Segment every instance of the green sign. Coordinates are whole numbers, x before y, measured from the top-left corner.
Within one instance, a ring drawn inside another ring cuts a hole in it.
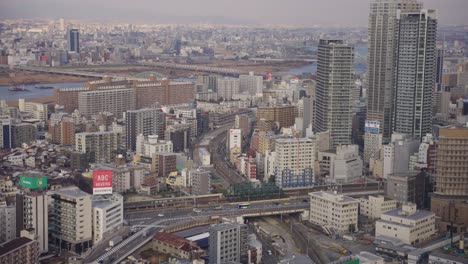
[[[26,188],[32,189],[43,188],[47,187],[47,177],[45,176],[28,176],[20,175],[20,178],[19,185]]]

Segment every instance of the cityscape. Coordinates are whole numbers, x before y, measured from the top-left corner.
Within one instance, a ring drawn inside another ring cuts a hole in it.
[[[93,1],[7,1],[0,5],[0,263],[11,264],[161,264],[329,264],[468,264],[468,33],[467,0],[322,0],[192,1]]]

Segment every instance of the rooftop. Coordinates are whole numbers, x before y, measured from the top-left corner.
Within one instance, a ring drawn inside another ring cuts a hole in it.
[[[429,256],[430,257],[432,256],[449,260],[454,262],[463,263],[467,263],[468,261],[468,257],[466,257],[462,255],[457,256],[443,253],[442,252],[434,251],[436,252],[431,252]]]
[[[2,244],[0,244],[0,256],[2,256],[15,250],[31,242],[32,240],[28,238],[24,237],[21,237]]]
[[[65,196],[74,197],[72,198],[77,198],[89,196],[91,195],[87,193],[83,191],[82,191],[77,187],[67,187],[69,188],[65,188],[59,189],[54,191],[54,193]]]
[[[429,216],[434,215],[434,213],[430,211],[420,210],[416,211],[416,213],[412,214],[406,214],[400,209],[395,209],[393,210],[392,210],[382,214],[383,215],[391,216],[408,219],[411,220],[417,220],[428,217]]]
[[[158,232],[152,239],[157,240],[173,246],[173,247],[186,251],[191,251],[192,247],[194,249],[199,249],[191,243],[192,242],[186,239],[182,238],[181,238],[171,233],[162,232]]]
[[[336,202],[347,203],[351,203],[356,202],[354,203],[359,203],[359,201],[355,199],[348,196],[346,196],[342,194],[336,193],[329,191],[320,191],[316,192],[312,192],[308,194],[311,196],[313,196],[318,197],[324,199],[330,200],[334,200]]]

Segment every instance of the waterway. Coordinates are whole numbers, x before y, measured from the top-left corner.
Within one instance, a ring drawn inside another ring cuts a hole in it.
[[[9,91],[10,86],[0,86],[0,100],[13,101],[17,100],[21,98],[27,99],[52,96],[54,89],[41,89],[35,88],[35,85],[24,85],[23,87],[30,91]],[[68,88],[83,87],[83,82],[70,82],[68,83],[64,83],[42,84],[38,84],[38,86],[51,86],[57,88]]]

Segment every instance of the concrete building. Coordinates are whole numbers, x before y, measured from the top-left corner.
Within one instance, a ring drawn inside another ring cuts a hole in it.
[[[358,226],[358,215],[359,201],[350,197],[331,192],[320,191],[309,193],[310,199],[310,217],[309,221],[314,224],[319,225],[328,233],[333,232],[342,233],[346,233],[353,230],[357,230]]]
[[[172,172],[177,171],[176,162],[176,154],[174,153],[157,153],[153,155],[152,159],[152,163],[151,170],[158,174],[158,177],[166,177]]]
[[[365,121],[364,142],[364,159],[363,159],[365,163],[369,163],[370,159],[380,159],[380,153],[382,148],[383,136],[380,130],[380,125],[378,121]]]
[[[159,135],[164,134],[164,127],[165,121],[164,114],[161,109],[153,108],[145,108],[147,109],[133,110],[129,110],[124,113],[125,124],[126,140],[126,146],[128,150],[135,151],[136,149],[137,136],[141,135],[145,136],[154,135]]]
[[[12,205],[7,206],[5,202],[4,204],[0,204],[0,227],[1,225],[0,232],[0,244],[10,241],[16,238],[16,206]]]
[[[365,216],[371,219],[379,219],[381,216],[381,214],[397,208],[397,201],[393,199],[390,199],[384,196],[380,195],[376,196],[372,195],[367,196],[369,197],[360,198],[359,201],[360,202],[359,207],[359,214]]]
[[[31,114],[31,118],[38,119],[44,122],[48,120],[48,108],[47,104],[38,103],[30,102],[26,102],[25,99],[19,99],[19,111]]]
[[[432,184],[430,180],[430,176],[424,172],[412,171],[414,172],[397,173],[389,175],[385,184],[385,195],[390,198],[397,200],[400,204],[409,202],[416,204],[418,208],[422,209],[429,208],[429,194],[432,190]]]
[[[2,118],[4,119],[0,119],[0,149],[9,149],[12,147],[11,136],[11,126],[13,122],[13,119],[9,118]]]
[[[218,98],[222,98],[225,100],[223,101],[228,101],[232,100],[234,95],[239,94],[240,86],[240,82],[238,78],[230,78],[227,77],[223,78],[218,78],[217,81],[217,88]]]
[[[420,139],[404,134],[395,133],[391,135],[391,142],[388,144],[383,146],[383,178],[387,178],[389,174],[398,173],[403,173],[408,171],[409,165],[410,156],[414,154],[419,152]]]
[[[201,255],[203,251],[197,246],[195,242],[176,236],[175,234],[163,232],[159,232],[153,237],[152,244],[152,248],[157,251],[179,258],[190,260],[198,259]]]
[[[336,147],[336,149],[327,150],[318,152],[318,160],[320,168],[320,172],[321,176],[326,177],[328,181],[336,183],[344,183],[352,181],[360,178],[363,174],[363,162],[359,154],[359,147],[356,145],[341,145]]]
[[[468,258],[465,256],[458,256],[451,254],[446,254],[441,252],[435,251],[434,251],[429,254],[428,264],[464,264],[468,262]]]
[[[295,119],[298,115],[298,110],[296,106],[288,105],[284,105],[282,106],[258,107],[256,116],[257,120],[263,119],[266,121],[270,121],[278,124],[278,129],[284,127],[292,127],[295,123]]]
[[[80,48],[79,31],[78,29],[69,29],[67,33],[67,37],[68,49],[69,52],[73,52],[78,53],[80,52]]]
[[[436,216],[440,218],[439,228],[446,231],[453,221],[453,228],[459,232],[464,232],[468,226],[468,192],[468,128],[458,128],[452,127],[450,128],[440,128],[437,146],[435,181],[435,187],[433,195],[431,197],[431,210],[436,213]]]
[[[31,239],[26,237],[20,237],[0,245],[0,263],[10,263],[33,264],[38,263],[40,253],[37,241]]]
[[[442,120],[446,120],[450,117],[450,113],[451,93],[446,91],[441,91],[436,93],[436,99],[435,97],[436,102],[435,113],[433,114],[438,114]]]
[[[435,85],[436,45],[437,21],[436,10],[423,10],[413,11],[397,11],[397,21],[395,45],[396,45],[395,66],[395,87],[393,117],[393,131],[419,137],[421,138],[432,131],[432,112],[433,92]]]
[[[114,194],[107,196],[97,197],[95,196],[92,201],[93,230],[93,243],[94,245],[98,243],[105,238],[110,236],[120,228],[123,224],[123,197],[119,194],[114,193]]]
[[[104,89],[102,90],[86,91],[78,93],[78,108],[81,114],[87,116],[91,116],[97,114],[101,112],[109,112],[114,114],[118,118],[122,118],[125,111],[130,110],[134,110],[136,107],[135,89]]]
[[[78,88],[69,88],[55,89],[54,92],[54,101],[56,105],[63,106],[66,113],[74,113],[72,112],[79,108],[79,104],[78,99],[80,93],[83,92],[90,91],[90,88],[80,87]]]
[[[241,129],[230,129],[229,132],[229,138],[228,145],[228,149],[231,149],[236,147],[238,148],[242,148],[242,133]]]
[[[166,140],[168,140],[172,141],[173,145],[173,151],[176,152],[183,152],[187,150],[190,146],[192,138],[191,137],[191,132],[192,130],[189,124],[180,124],[178,125],[174,125],[166,128],[165,137]]]
[[[136,154],[142,155],[144,156],[151,157],[155,154],[159,152],[166,152],[168,153],[173,152],[173,145],[172,141],[168,140],[159,140],[159,136],[155,135],[149,135],[146,137],[141,134],[137,136],[136,147]]]
[[[50,136],[50,142],[55,144],[66,145],[75,145],[75,131],[76,127],[73,118],[65,113],[53,113],[50,117],[48,125],[48,132]]]
[[[77,152],[89,154],[89,157],[92,162],[109,162],[113,160],[115,156],[115,152],[119,147],[121,143],[121,133],[117,132],[85,132],[81,133],[77,133],[75,136],[75,149]]]
[[[20,238],[22,230],[27,230],[34,233],[35,240],[37,240],[39,244],[39,249],[41,253],[48,252],[49,248],[49,201],[47,195],[39,192],[31,192],[27,193],[20,193],[16,195],[16,236]]]
[[[352,126],[351,105],[351,92],[354,87],[354,47],[346,44],[341,40],[325,40],[321,39],[319,44],[318,51],[317,74],[316,102],[315,115],[314,132],[323,132],[329,130],[331,134],[332,144],[333,148],[339,145],[349,145],[351,142]]]
[[[149,172],[145,165],[139,165],[127,163],[116,158],[116,163],[98,164],[92,169],[97,170],[112,170],[112,184],[113,192],[122,193],[133,190],[138,190],[144,183],[145,175]]]
[[[12,148],[21,147],[23,143],[29,144],[30,143],[36,140],[36,134],[37,130],[35,126],[31,124],[25,123],[21,123],[19,124],[15,124],[11,125],[11,146]]]
[[[263,86],[263,77],[261,76],[255,76],[253,72],[251,72],[247,75],[241,75],[239,76],[240,84],[240,92],[247,92],[252,95],[255,95],[262,94]]]
[[[421,243],[431,238],[436,233],[435,220],[435,214],[429,211],[416,210],[416,204],[406,204],[400,209],[395,209],[382,214],[381,219],[376,222],[376,237],[381,236],[399,240],[403,243],[409,245],[413,245]]]
[[[51,207],[49,214],[51,241],[57,246],[61,245],[61,248],[80,254],[85,251],[91,246],[93,238],[92,233],[93,226],[92,207],[92,196],[89,194],[82,191],[77,187],[69,187],[53,191],[51,197],[52,201],[50,205]]]
[[[395,74],[395,56],[397,21],[397,10],[412,10],[422,8],[422,3],[417,0],[373,0],[370,6],[368,34],[369,35],[368,76],[368,86],[367,91],[368,99],[366,120],[379,122],[383,133],[383,140],[385,143],[390,141],[392,130],[392,117],[393,97]]]
[[[211,186],[210,173],[211,172],[200,169],[193,169],[189,171],[189,179],[191,179],[191,183],[192,193],[194,195],[202,195],[209,194],[211,190]]]
[[[305,186],[311,186],[314,182],[313,170],[315,158],[315,141],[308,138],[279,138],[275,140],[275,152],[276,154],[274,164],[274,168],[275,182],[278,187],[283,188]]]
[[[235,223],[221,223],[210,227],[209,246],[209,255],[210,263],[217,263],[221,264],[226,263],[243,263],[247,260],[248,246],[247,242],[248,230],[246,225]]]

